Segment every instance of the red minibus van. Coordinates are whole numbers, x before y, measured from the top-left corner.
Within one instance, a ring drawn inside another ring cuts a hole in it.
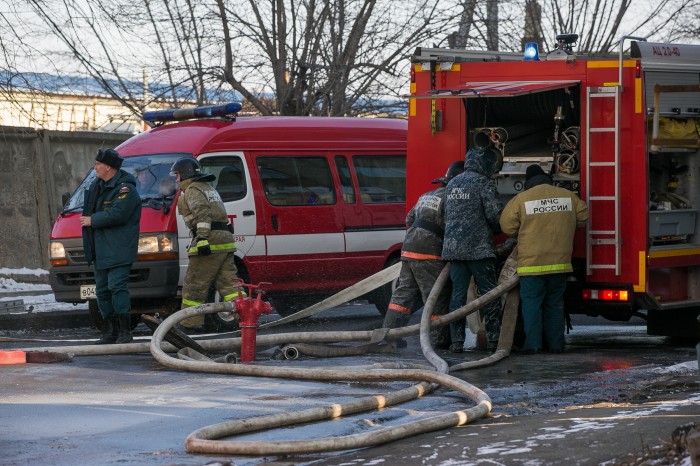
[[[180,291],[187,264],[185,247],[191,238],[176,207],[179,192],[169,172],[173,163],[181,157],[197,157],[204,171],[217,176],[213,184],[223,200],[234,228],[237,247],[236,262],[241,278],[250,283],[269,282],[266,295],[282,316],[338,291],[398,261],[405,230],[405,181],[407,121],[375,118],[288,117],[235,118],[230,110],[241,107],[229,105],[203,108],[223,113],[223,118],[203,118],[164,124],[158,119],[175,120],[184,112],[187,119],[197,112],[173,111],[147,113],[143,118],[156,127],[131,138],[116,148],[125,160],[122,168],[136,176],[143,204],[138,259],[132,268],[130,279],[134,326],[143,312],[167,314],[179,309]],[[86,189],[95,177],[92,169],[67,202],[54,225],[50,239],[50,282],[57,301],[77,303],[88,301],[92,323],[101,328],[102,322],[94,297],[94,273],[84,260],[79,219]],[[383,314],[391,296],[391,285],[387,285],[366,296]],[[236,325],[224,315],[207,316],[209,329],[230,330]]]

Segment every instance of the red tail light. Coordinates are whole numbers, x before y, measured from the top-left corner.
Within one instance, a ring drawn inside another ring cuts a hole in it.
[[[625,302],[629,301],[629,294],[628,290],[599,289],[582,289],[582,299],[594,300],[613,301]]]

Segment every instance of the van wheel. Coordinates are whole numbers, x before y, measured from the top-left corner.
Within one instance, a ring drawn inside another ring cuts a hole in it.
[[[91,324],[100,331],[103,332],[106,330],[106,325],[104,320],[101,314],[96,299],[88,300],[89,317]],[[134,330],[138,325],[140,321],[141,314],[131,314],[131,318],[130,322],[131,330]]]
[[[375,305],[380,314],[384,316],[388,309],[393,292],[396,288],[398,282],[398,278],[384,285],[371,292],[367,295],[367,298],[370,303]],[[401,260],[397,257],[390,257],[383,268],[387,268],[392,266]]]

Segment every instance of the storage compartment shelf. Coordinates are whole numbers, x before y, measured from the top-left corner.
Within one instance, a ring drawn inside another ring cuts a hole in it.
[[[658,210],[649,212],[649,235],[652,241],[662,242],[663,241],[685,241],[690,236],[695,234],[698,209],[679,209],[677,210]]]

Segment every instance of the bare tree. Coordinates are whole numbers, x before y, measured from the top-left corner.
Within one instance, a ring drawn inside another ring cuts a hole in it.
[[[624,35],[644,36],[651,40],[666,41],[689,39],[695,42],[700,41],[700,32],[697,27],[700,1],[694,0],[511,0],[476,2],[472,0],[461,0],[462,15],[457,29],[448,36],[450,46],[494,50],[521,50],[523,42],[548,42],[553,48],[556,35],[564,33],[575,33],[580,35],[576,50],[587,53],[606,53],[615,51],[620,37]],[[493,25],[497,20],[499,30],[493,31]]]
[[[643,35],[662,41],[697,36],[699,0],[561,0],[346,0],[5,0],[7,7],[0,14],[0,67],[4,70],[0,91],[13,87],[31,65],[50,73],[87,72],[105,91],[138,116],[153,101],[203,104],[241,98],[245,108],[264,115],[342,115],[402,113],[408,76],[408,57],[416,46],[445,46],[478,49],[520,50],[524,29],[552,42],[557,33],[574,32],[581,36],[577,49],[583,52],[610,52],[621,34]],[[537,31],[537,16],[541,15],[541,30]]]
[[[547,0],[543,5],[543,29],[550,32],[550,39],[552,43],[555,36],[562,33],[579,33],[578,50],[588,53],[606,53],[615,51],[620,38],[624,35],[643,36],[658,40],[674,40],[679,36],[667,32],[682,13],[694,10],[697,11],[698,4],[697,0],[661,0],[653,1],[627,0],[565,0]]]
[[[185,101],[203,104],[238,95],[260,114],[311,115],[345,115],[391,111],[408,76],[405,58],[414,48],[444,36],[443,32],[457,23],[450,4],[436,0],[212,0],[208,1],[182,0],[26,0],[60,45],[106,90],[137,115],[150,100],[164,99],[175,103]],[[139,84],[143,74],[149,77],[148,95]]]

